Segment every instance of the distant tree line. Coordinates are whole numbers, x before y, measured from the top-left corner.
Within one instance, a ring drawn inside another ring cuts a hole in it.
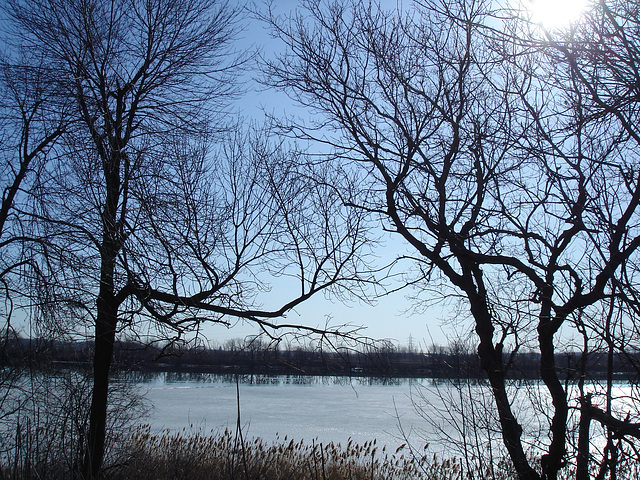
[[[385,342],[381,345],[366,346],[360,349],[346,348],[327,349],[304,345],[279,347],[261,340],[230,340],[218,348],[195,348],[176,345],[151,345],[134,341],[117,342],[114,349],[114,366],[117,371],[157,372],[161,371],[182,372],[292,375],[332,375],[402,377],[425,377],[446,379],[485,378],[477,352],[464,344],[456,343],[445,346],[434,345],[419,351]],[[41,338],[28,339],[16,337],[6,343],[2,350],[2,364],[16,368],[30,369],[90,368],[94,347],[93,341],[71,342],[57,341]],[[609,358],[605,355],[592,355],[585,359],[579,351],[567,351],[559,355],[558,365],[564,379],[569,381],[606,379]],[[505,362],[510,362],[509,378],[517,379],[540,379],[538,368],[539,352],[521,351],[513,355],[505,351]],[[614,356],[613,362],[617,380],[637,381],[640,364],[640,352],[625,352]],[[589,378],[585,378],[581,373],[585,361],[588,365]]]

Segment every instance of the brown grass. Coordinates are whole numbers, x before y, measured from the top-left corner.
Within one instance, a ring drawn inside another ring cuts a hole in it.
[[[206,435],[199,433],[172,433],[152,434],[147,426],[134,434],[129,444],[124,446],[121,453],[125,461],[106,470],[106,477],[113,480],[127,479],[156,480],[190,479],[259,480],[389,480],[399,479],[451,480],[463,478],[461,464],[456,460],[439,463],[434,459],[406,457],[402,455],[390,454],[377,446],[375,441],[359,445],[349,441],[348,445],[297,442],[286,438],[273,444],[267,444],[258,438],[245,443],[228,430],[219,435]]]

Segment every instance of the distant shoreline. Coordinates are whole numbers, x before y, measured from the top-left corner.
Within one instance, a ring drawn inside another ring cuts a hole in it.
[[[143,374],[162,372],[214,374],[265,375],[293,375],[404,378],[427,378],[446,379],[467,378],[484,379],[485,375],[475,352],[451,347],[438,347],[426,352],[393,347],[369,348],[366,352],[349,349],[327,351],[301,348],[280,350],[258,342],[250,343],[242,348],[224,349],[181,349],[152,346],[134,342],[119,342],[115,347],[113,372],[138,372]],[[91,369],[92,342],[67,342],[17,338],[6,342],[0,354],[3,368],[31,368],[45,370],[55,368]],[[538,380],[539,353],[534,352],[518,352],[512,357],[508,377],[513,379]],[[579,378],[580,352],[564,352],[557,355],[563,379],[570,380]],[[589,360],[589,380],[606,379],[606,358],[593,356]],[[631,380],[635,372],[615,369],[617,380]],[[505,353],[505,360],[511,354]]]

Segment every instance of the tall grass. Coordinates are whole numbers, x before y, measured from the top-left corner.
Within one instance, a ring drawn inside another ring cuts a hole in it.
[[[515,480],[516,476],[509,461],[501,460],[481,471],[477,466],[470,470],[463,459],[455,458],[442,461],[431,455],[417,456],[415,450],[388,452],[376,445],[376,440],[360,444],[350,441],[345,444],[296,441],[285,437],[270,444],[257,438],[244,442],[238,434],[228,430],[218,434],[188,431],[152,433],[149,426],[143,426],[120,442],[112,444],[101,478],[107,480],[305,480]],[[3,461],[0,465],[0,479],[35,479],[63,480],[75,478],[72,465],[57,461],[54,455],[48,455],[49,465],[28,465]],[[638,478],[640,467],[636,465],[621,472],[620,478]],[[574,478],[575,472],[568,468],[560,476],[564,479]]]
[[[124,449],[129,457],[121,464],[107,469],[108,477],[115,480],[134,478],[145,480],[164,480],[188,478],[192,480],[206,479],[245,480],[392,480],[396,479],[445,480],[463,479],[462,464],[456,460],[439,462],[435,459],[407,457],[401,454],[386,452],[385,448],[379,448],[374,440],[360,445],[350,441],[345,447],[339,444],[297,441],[285,437],[270,445],[259,439],[243,442],[228,429],[218,435],[184,432],[153,434],[147,426],[134,434],[130,442]]]

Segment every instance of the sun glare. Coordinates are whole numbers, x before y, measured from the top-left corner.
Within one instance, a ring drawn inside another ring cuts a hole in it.
[[[525,0],[525,2],[532,13],[532,18],[534,22],[538,23],[547,29],[554,29],[563,28],[578,20],[586,6],[587,0]]]

